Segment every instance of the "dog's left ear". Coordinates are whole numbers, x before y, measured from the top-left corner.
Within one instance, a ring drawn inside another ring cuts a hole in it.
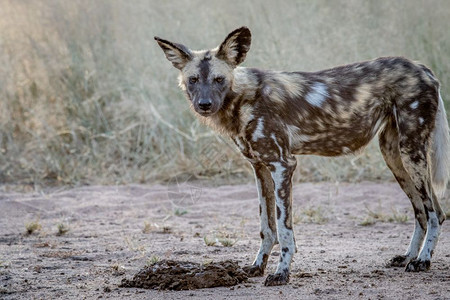
[[[242,27],[235,30],[229,34],[219,47],[219,49],[216,55],[219,59],[221,59],[225,61],[232,66],[235,67],[244,61],[246,55],[250,48],[251,40],[251,34],[250,30],[246,27]]]
[[[192,58],[192,54],[188,48],[183,45],[175,43],[170,42],[162,39],[158,37],[154,37],[157,42],[164,52],[168,61],[172,62],[173,66],[180,70],[182,70],[188,61],[189,62]]]

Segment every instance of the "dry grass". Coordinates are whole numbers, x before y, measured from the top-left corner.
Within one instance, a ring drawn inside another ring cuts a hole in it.
[[[324,224],[328,222],[328,218],[326,215],[325,210],[321,207],[314,207],[310,206],[308,207],[299,211],[299,213],[295,212],[293,216],[293,223],[296,225],[301,223],[305,223]]]
[[[217,239],[215,238],[211,238],[205,235],[203,238],[204,242],[206,246],[215,246],[217,241]]]
[[[424,3],[420,0],[406,1],[261,1],[143,1],[26,1],[4,0],[0,12],[0,183],[61,184],[114,184],[168,180],[175,175],[187,178],[250,178],[249,167],[228,140],[217,137],[195,119],[177,86],[177,74],[153,40],[154,35],[181,42],[196,48],[214,47],[234,28],[245,24],[253,30],[253,43],[245,65],[265,68],[309,71],[386,55],[402,55],[429,65],[441,79],[443,99],[450,99],[450,36],[448,32],[448,17],[450,13],[450,2],[443,0]],[[295,181],[385,179],[391,178],[374,144],[362,156],[337,159],[301,157]]]
[[[125,267],[117,263],[112,265],[111,266],[111,270],[113,275],[116,276],[121,276],[125,274],[126,272],[126,271]]]
[[[38,219],[26,223],[25,226],[26,231],[24,232],[28,235],[32,235],[32,234],[37,232],[41,230],[42,229],[42,225],[40,224],[39,217]]]
[[[56,227],[57,227],[57,231],[56,235],[59,236],[60,236],[64,235],[70,231],[70,226],[69,228],[68,224],[62,223],[58,223]]]
[[[402,223],[406,223],[408,220],[408,215],[404,213],[399,212],[397,209],[391,208],[391,213],[384,212],[382,208],[381,203],[379,203],[377,208],[373,209],[369,208],[366,204],[365,207],[367,212],[367,216],[358,225],[365,226],[369,226],[373,225],[378,222]]]
[[[147,222],[146,220],[144,223],[144,226],[142,230],[142,233],[147,234],[155,231],[160,227],[156,224]]]
[[[224,247],[232,247],[237,241],[237,239],[232,239],[228,237],[223,237],[214,235],[212,238],[208,236],[205,235],[203,238],[205,245],[210,247],[211,246],[215,246],[218,244],[222,245]]]
[[[227,238],[219,238],[218,240],[221,245],[225,247],[231,247],[238,241],[236,240],[235,240]]]

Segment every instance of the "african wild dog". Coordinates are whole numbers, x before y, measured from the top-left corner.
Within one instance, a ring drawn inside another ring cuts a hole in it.
[[[248,28],[242,27],[230,33],[218,48],[201,51],[192,51],[184,46],[155,37],[167,58],[181,72],[180,85],[190,102],[191,106],[201,120],[221,133],[230,137],[254,168],[260,204],[261,240],[260,249],[252,265],[244,268],[252,276],[262,276],[273,245],[279,243],[282,252],[276,272],[266,278],[265,285],[279,285],[288,283],[290,265],[296,246],[292,227],[292,187],[291,178],[297,163],[294,154],[312,154],[326,156],[338,156],[356,152],[364,147],[378,132],[379,144],[385,161],[411,202],[415,213],[415,229],[407,252],[391,259],[389,266],[406,266],[406,271],[423,271],[429,269],[431,259],[445,216],[436,197],[444,192],[447,184],[449,159],[448,154],[449,146],[448,125],[437,79],[427,67],[400,57],[387,57],[338,67],[317,72],[277,72],[237,66],[243,62],[250,47],[251,35]]]

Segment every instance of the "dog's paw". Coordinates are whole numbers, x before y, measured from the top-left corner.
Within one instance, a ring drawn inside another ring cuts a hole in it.
[[[268,275],[265,281],[264,285],[267,286],[273,286],[286,285],[289,281],[289,273],[288,271],[284,271],[286,272],[272,274]]]
[[[398,255],[394,257],[387,262],[386,267],[405,267],[409,261],[410,259],[405,255]]]
[[[250,277],[256,277],[263,276],[264,274],[264,270],[262,267],[254,265],[249,265],[243,267],[244,272],[246,272],[249,278]]]
[[[408,272],[420,272],[429,270],[431,264],[429,260],[422,261],[422,260],[415,259],[415,260],[410,261],[406,266],[405,271]]]

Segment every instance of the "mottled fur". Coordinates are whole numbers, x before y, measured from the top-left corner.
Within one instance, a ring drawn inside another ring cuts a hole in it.
[[[296,248],[292,222],[292,175],[296,166],[295,154],[309,154],[327,156],[338,156],[360,151],[378,134],[381,151],[388,166],[412,203],[416,219],[416,227],[409,247],[405,255],[397,256],[391,260],[390,265],[405,266],[407,271],[421,271],[429,268],[431,256],[438,240],[439,231],[445,216],[439,205],[436,193],[441,194],[447,185],[449,160],[448,155],[449,146],[448,127],[442,100],[439,93],[439,84],[432,72],[425,66],[400,57],[386,57],[315,72],[279,72],[239,67],[250,47],[251,39],[250,31],[243,27],[232,32],[218,48],[202,51],[192,51],[182,45],[155,38],[173,65],[181,71],[180,85],[201,120],[219,132],[230,137],[252,165],[255,173],[260,205],[261,229],[261,247],[253,264],[245,268],[250,275],[262,275],[273,246],[278,242],[281,248],[280,260],[276,272],[266,278],[265,285],[277,285],[288,283],[290,264]]]

